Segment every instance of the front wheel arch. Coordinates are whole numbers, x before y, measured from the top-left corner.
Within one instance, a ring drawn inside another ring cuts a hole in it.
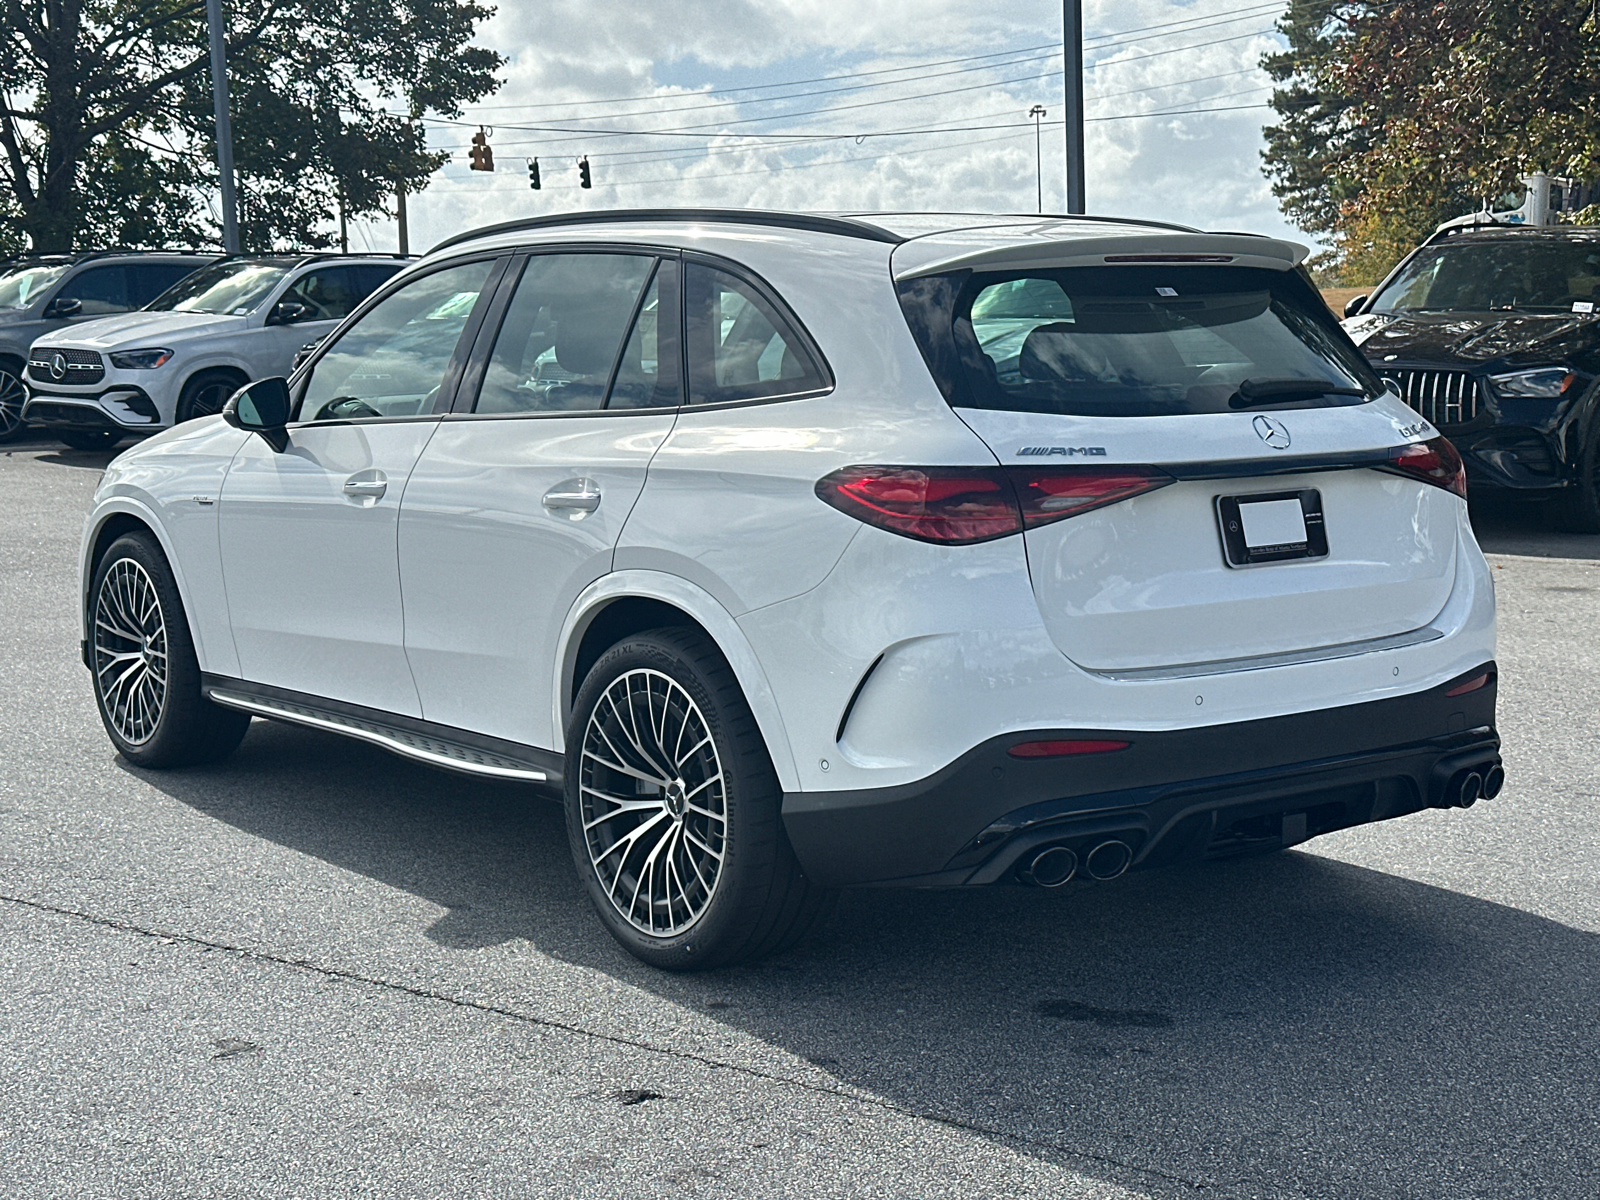
[[[174,425],[201,415],[213,415],[210,411],[203,413],[192,413],[191,407],[199,394],[212,385],[227,386],[230,394],[249,383],[250,379],[246,373],[234,367],[222,366],[207,366],[193,371],[184,382],[173,415]],[[220,404],[215,411],[220,411]]]

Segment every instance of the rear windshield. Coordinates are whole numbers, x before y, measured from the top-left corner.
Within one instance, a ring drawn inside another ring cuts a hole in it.
[[[1593,311],[1592,305],[1600,299],[1600,238],[1576,236],[1566,240],[1532,235],[1471,242],[1448,242],[1419,251],[1371,304],[1369,311],[1382,313],[1513,310],[1548,312]]]
[[[1173,415],[1358,404],[1381,394],[1382,385],[1308,282],[1297,272],[1187,264],[1182,266],[1120,266],[1044,269],[991,273],[958,272],[900,283],[901,306],[946,397],[954,406],[1075,415],[1131,416]]]

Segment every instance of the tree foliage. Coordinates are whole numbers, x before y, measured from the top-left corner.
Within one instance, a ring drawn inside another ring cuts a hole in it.
[[[217,184],[208,41],[204,0],[0,0],[0,54],[16,64],[0,81],[0,211],[14,243],[24,235],[38,251],[92,244],[183,245],[216,240],[220,222],[210,208]],[[231,104],[243,244],[248,248],[327,245],[339,204],[350,217],[380,213],[399,185],[419,191],[445,157],[426,150],[417,119],[427,112],[451,116],[494,89],[498,54],[469,44],[477,24],[493,11],[470,0],[232,0],[226,6]]]
[[[1391,0],[1381,3],[1340,3],[1335,0],[1293,0],[1279,26],[1290,42],[1289,52],[1265,58],[1263,65],[1282,86],[1273,95],[1280,122],[1267,130],[1266,166],[1284,211],[1307,231],[1330,236],[1335,246],[1334,275],[1350,283],[1372,282],[1438,224],[1514,187],[1521,175],[1537,170],[1591,179],[1600,163],[1600,32],[1595,28],[1595,0]]]

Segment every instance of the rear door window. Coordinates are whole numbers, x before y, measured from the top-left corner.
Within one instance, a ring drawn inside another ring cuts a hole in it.
[[[1151,416],[1361,403],[1381,393],[1381,385],[1316,294],[1297,274],[1251,268],[1126,266],[1051,269],[914,280],[900,288],[908,319],[949,400],[959,406],[1072,415]]]
[[[635,313],[656,263],[655,256],[608,253],[536,254],[528,260],[495,341],[474,410],[481,415],[596,410],[602,407]]]
[[[810,346],[771,300],[749,282],[704,264],[688,263],[685,269],[685,328],[687,337],[690,404],[700,404],[799,395],[826,390],[830,384]]]
[[[130,301],[135,308],[142,308],[175,284],[203,265],[203,261],[198,259],[192,263],[170,264],[141,264],[128,268],[130,276]]]

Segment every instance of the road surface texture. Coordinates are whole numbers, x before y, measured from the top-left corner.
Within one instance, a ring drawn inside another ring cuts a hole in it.
[[[813,942],[778,960],[693,977],[657,974],[616,949],[579,895],[557,806],[521,790],[439,773],[331,735],[260,721],[225,765],[160,774],[133,769],[110,752],[77,653],[75,558],[82,515],[105,459],[35,441],[0,452],[0,1196],[47,1197],[1059,1197],[1593,1200],[1600,1192],[1600,652],[1600,539],[1543,534],[1534,509],[1481,513],[1501,601],[1501,721],[1509,783],[1499,800],[1326,837],[1282,854],[1062,891],[850,892]]]

